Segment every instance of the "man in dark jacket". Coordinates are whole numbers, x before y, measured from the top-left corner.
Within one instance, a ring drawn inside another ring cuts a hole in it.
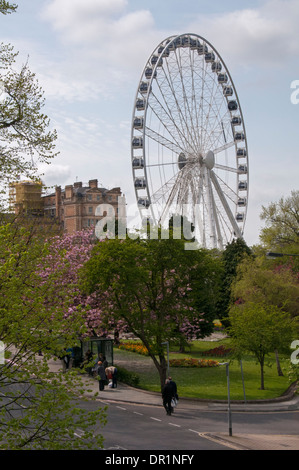
[[[177,387],[176,382],[175,382],[171,379],[173,378],[169,376],[169,378],[168,376],[169,382],[172,388],[173,393],[173,397],[177,402],[178,400]]]
[[[99,368],[98,366],[99,384],[99,390],[102,391],[104,390],[105,384],[107,379],[106,376],[105,370],[102,362],[100,360],[98,363]]]
[[[163,389],[162,395],[163,401],[163,405],[166,411],[167,415],[171,415],[172,410],[171,401],[173,397],[173,391],[172,386],[170,383],[169,379],[168,378],[165,382],[165,385]]]

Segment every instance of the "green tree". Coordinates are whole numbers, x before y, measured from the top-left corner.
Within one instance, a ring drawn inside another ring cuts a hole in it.
[[[0,0],[0,13],[5,15],[16,11],[17,7],[17,5],[16,4],[12,4],[4,0]]]
[[[45,104],[43,91],[37,81],[35,74],[31,72],[27,63],[21,66],[19,71],[14,69],[18,53],[14,52],[13,45],[0,43],[0,50],[0,175],[2,192],[5,192],[5,185],[16,178],[23,177],[30,179],[36,178],[37,162],[49,163],[53,157],[57,155],[55,148],[55,143],[57,135],[55,130],[50,130],[50,119],[42,112]],[[16,6],[4,1],[0,1],[0,13],[5,14],[15,11]]]
[[[102,446],[102,436],[94,437],[91,432],[92,426],[104,423],[105,419],[102,409],[94,413],[86,413],[76,405],[75,398],[83,393],[82,383],[75,374],[51,374],[47,361],[55,355],[59,355],[64,346],[73,345],[82,324],[75,319],[69,320],[65,317],[65,305],[60,304],[56,295],[57,270],[60,264],[66,265],[67,260],[63,251],[56,267],[47,277],[41,276],[47,268],[43,263],[50,250],[39,230],[30,225],[30,220],[20,223],[13,216],[6,214],[1,218],[0,233],[0,342],[5,345],[4,353],[5,361],[0,366],[0,449],[79,449]],[[19,177],[36,178],[36,161],[49,162],[55,155],[56,131],[49,131],[49,119],[42,111],[44,104],[43,93],[34,75],[25,63],[18,72],[14,69],[17,55],[11,45],[0,44],[0,168],[1,190],[5,193],[5,184]],[[0,0],[0,14],[8,14],[14,12],[17,6],[6,1]],[[76,437],[75,430],[78,426],[85,431],[80,439]],[[65,295],[70,295],[65,288]]]
[[[202,334],[201,326],[205,319],[205,312],[195,306],[196,294],[193,284],[193,274],[196,278],[196,270],[201,261],[205,259],[206,253],[202,251],[184,251],[185,241],[176,239],[144,240],[139,239],[133,240],[129,239],[123,240],[107,240],[98,244],[94,250],[91,257],[82,270],[82,290],[88,294],[97,295],[102,314],[102,321],[108,325],[112,322],[122,322],[126,328],[142,341],[149,353],[160,375],[161,388],[164,386],[167,368],[164,343],[176,342],[182,344],[187,339]],[[206,280],[204,275],[201,282]]]
[[[295,320],[291,318],[289,314],[275,306],[262,303],[248,302],[242,305],[235,305],[231,308],[229,316],[230,324],[229,332],[232,339],[232,344],[238,354],[241,355],[245,352],[253,353],[260,365],[261,379],[261,389],[264,390],[264,372],[265,358],[276,349],[279,350],[287,350],[290,346],[292,340],[296,335],[298,326]]]
[[[299,301],[299,286],[298,277],[289,266],[274,267],[265,260],[264,256],[253,258],[247,257],[239,264],[236,278],[232,285],[232,297],[243,302],[260,302],[280,308],[294,317],[298,315]],[[277,350],[275,350],[278,375],[283,375]]]
[[[0,365],[0,384],[1,388],[0,407],[0,449],[81,449],[102,446],[102,436],[94,437],[91,433],[92,427],[105,422],[105,416],[102,409],[94,413],[88,413],[77,407],[75,399],[81,395],[84,389],[82,381],[76,372],[68,374],[52,374],[48,364],[49,359],[60,356],[64,347],[73,346],[77,340],[77,333],[83,329],[80,319],[65,317],[65,306],[56,301],[55,292],[57,276],[54,269],[47,278],[40,276],[46,267],[43,262],[45,257],[49,256],[49,247],[35,230],[23,227],[17,223],[11,224],[0,225],[0,341],[5,344],[5,363]],[[75,434],[77,426],[85,432],[80,439]],[[63,252],[59,263],[64,264]]]
[[[247,257],[238,265],[237,274],[232,285],[232,295],[233,299],[240,299],[245,303],[254,301],[261,302],[281,308],[293,317],[298,316],[299,304],[299,286],[298,277],[289,266],[282,266],[273,268],[268,262],[265,262],[264,257]]]
[[[292,190],[290,196],[286,198],[282,197],[278,202],[272,202],[266,207],[262,205],[262,211],[260,215],[261,220],[265,220],[265,227],[261,230],[260,239],[265,246],[270,249],[277,248],[279,249],[293,247],[298,253],[299,243],[299,190]]]
[[[222,254],[222,279],[220,297],[217,308],[218,310],[218,316],[226,327],[228,323],[227,319],[231,301],[231,287],[234,280],[237,274],[237,267],[246,256],[253,256],[251,249],[247,246],[246,242],[242,239],[238,238],[233,240],[232,242],[228,244]]]

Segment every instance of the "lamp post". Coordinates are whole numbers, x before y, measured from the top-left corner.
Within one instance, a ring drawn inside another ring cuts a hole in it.
[[[227,384],[228,398],[228,422],[229,432],[229,436],[232,436],[232,419],[231,414],[230,395],[230,389],[229,370],[229,363],[227,362],[223,362],[225,363],[219,363],[219,365],[225,365],[226,367]]]

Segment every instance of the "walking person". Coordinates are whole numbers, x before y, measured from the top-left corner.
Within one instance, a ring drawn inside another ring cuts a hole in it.
[[[98,366],[99,384],[99,390],[102,391],[104,390],[106,381],[107,379],[105,371],[105,369],[102,362],[100,360],[98,363],[99,368]]]
[[[67,352],[66,348],[64,348],[64,352],[63,355],[59,356],[59,357],[61,361],[63,374],[64,373],[69,369],[69,363],[70,357],[68,353]]]
[[[175,381],[173,381],[171,376],[169,376],[168,378],[172,389],[172,397],[176,405],[177,403],[179,398],[178,395],[177,390],[177,386]]]
[[[173,397],[173,389],[171,384],[170,383],[169,379],[166,379],[165,384],[165,385],[162,392],[163,404],[164,407],[167,415],[171,415],[171,413],[173,410],[171,405],[171,401]]]

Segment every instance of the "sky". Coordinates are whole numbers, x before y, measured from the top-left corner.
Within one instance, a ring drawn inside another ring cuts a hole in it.
[[[263,222],[259,219],[262,207],[290,195],[291,191],[298,189],[298,176],[299,94],[291,86],[299,87],[299,45],[299,0],[226,0],[188,0],[184,2],[176,0],[18,0],[18,13],[0,17],[0,42],[13,44],[19,55],[19,61],[23,63],[28,59],[30,69],[35,73],[45,94],[46,104],[44,110],[51,120],[51,127],[58,131],[57,149],[60,153],[50,166],[40,167],[45,185],[65,185],[80,181],[84,183],[96,178],[101,186],[109,189],[120,186],[129,204],[135,202],[135,196],[131,165],[131,125],[135,96],[143,69],[149,57],[158,45],[169,36],[187,33],[197,34],[207,39],[222,57],[233,79],[241,105],[246,129],[249,159],[249,196],[244,238],[249,246],[259,243],[259,237]]]

